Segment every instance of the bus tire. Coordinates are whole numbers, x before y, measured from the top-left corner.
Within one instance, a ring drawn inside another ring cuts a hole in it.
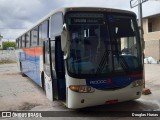
[[[25,75],[22,71],[22,63],[20,61],[20,70],[22,77],[27,77],[27,75]]]
[[[44,76],[44,72],[42,71],[41,75],[42,87],[43,91],[45,91],[45,83]]]
[[[23,73],[21,73],[22,77],[26,77],[28,76]]]

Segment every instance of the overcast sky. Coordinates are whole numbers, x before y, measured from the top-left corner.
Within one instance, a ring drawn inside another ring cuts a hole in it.
[[[130,0],[0,0],[0,32],[4,38],[3,40],[14,40],[19,35],[27,29],[31,27],[33,25],[40,19],[46,15],[53,10],[64,6],[71,6],[69,5],[76,6],[98,6],[105,7],[122,9],[129,10],[136,12],[136,15],[138,12],[137,7],[133,9],[130,8]],[[143,16],[146,16],[158,13],[160,13],[160,0],[152,0],[143,4]],[[135,1],[137,0],[133,0]]]

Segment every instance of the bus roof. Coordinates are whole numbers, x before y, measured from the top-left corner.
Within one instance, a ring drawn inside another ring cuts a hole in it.
[[[18,35],[20,36],[15,39],[19,39],[17,38],[21,37],[28,32],[34,28],[39,25],[44,21],[48,19],[50,19],[48,18],[56,13],[61,12],[64,14],[67,12],[72,11],[99,11],[103,12],[101,11],[106,12],[114,12],[123,13],[134,14],[135,16],[135,13],[130,11],[118,9],[107,8],[103,7],[74,7],[76,6],[72,7],[71,6],[69,7],[65,7],[57,9],[56,9],[52,11],[46,16],[41,19],[35,24],[30,28],[20,35]]]

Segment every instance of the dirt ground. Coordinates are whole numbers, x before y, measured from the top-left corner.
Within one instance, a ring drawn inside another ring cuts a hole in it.
[[[1,111],[20,110],[30,110],[33,108],[37,107],[37,106],[42,109],[44,105],[47,109],[47,105],[49,107],[57,106],[62,104],[59,102],[52,102],[47,99],[43,90],[30,79],[27,77],[22,77],[19,71],[18,70],[17,64],[4,64],[0,65],[0,109]]]

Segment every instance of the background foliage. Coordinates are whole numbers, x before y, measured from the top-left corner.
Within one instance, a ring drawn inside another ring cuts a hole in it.
[[[6,50],[8,46],[9,47],[13,47],[16,48],[16,43],[14,42],[5,42],[1,43],[3,44],[3,50]]]

